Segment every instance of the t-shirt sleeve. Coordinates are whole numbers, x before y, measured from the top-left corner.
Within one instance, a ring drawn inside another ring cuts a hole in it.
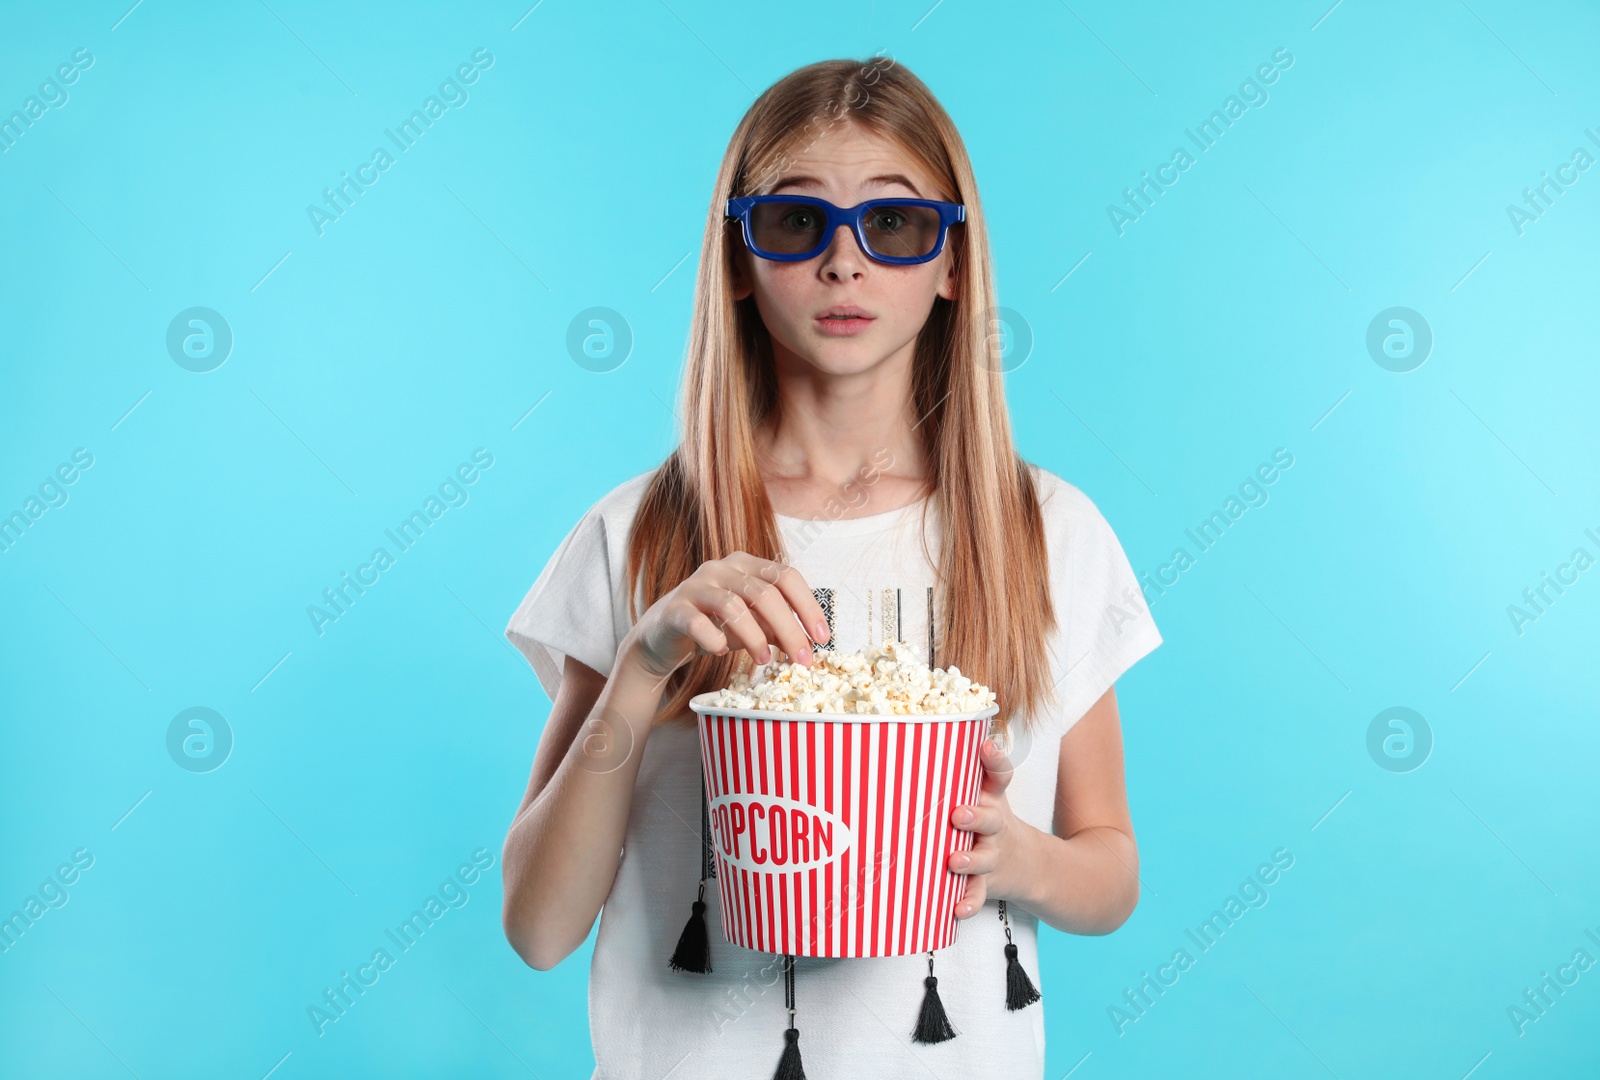
[[[563,539],[516,610],[505,629],[505,635],[529,661],[545,692],[554,701],[560,686],[565,658],[569,655],[604,675],[610,674],[619,644],[614,621],[614,576],[609,554],[605,519],[597,508],[591,508]]]
[[[1064,732],[1072,727],[1134,663],[1152,651],[1162,640],[1134,573],[1114,531],[1093,502],[1077,488],[1063,487],[1055,495],[1064,501],[1065,537],[1059,528],[1051,539],[1052,591],[1058,627],[1051,643],[1051,664],[1058,697],[1056,728]]]

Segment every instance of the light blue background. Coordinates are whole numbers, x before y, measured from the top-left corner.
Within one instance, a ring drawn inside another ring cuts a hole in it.
[[[1600,530],[1595,444],[1600,172],[1589,171],[1519,237],[1505,209],[1600,130],[1599,13],[1580,3],[1117,3],[786,5],[766,15],[732,3],[414,5],[333,10],[301,1],[8,6],[0,14],[0,112],[9,113],[80,46],[96,61],[0,160],[0,512],[10,514],[79,446],[95,463],[0,560],[3,621],[0,915],[20,905],[70,852],[86,846],[95,863],[0,961],[0,1075],[37,1077],[587,1076],[587,946],[549,974],[524,967],[500,934],[499,852],[550,703],[499,631],[561,537],[603,491],[658,462],[676,439],[672,415],[708,198],[726,138],[757,92],[801,63],[884,50],[931,85],[963,130],[983,189],[1003,302],[1030,325],[1036,344],[1006,383],[1021,452],[1087,491],[1116,529],[1136,570],[1151,571],[1278,446],[1295,464],[1152,608],[1166,643],[1119,684],[1144,895],[1128,924],[1102,939],[1041,932],[1051,1076],[1532,1077],[1600,1074],[1600,970],[1592,970],[1519,1036],[1506,1010],[1600,930],[1596,629],[1600,570],[1590,570],[1519,636],[1505,609]],[[320,1037],[305,1011],[479,847],[495,862],[454,909]],[[305,211],[480,46],[495,56],[469,94],[320,237]],[[1120,237],[1105,212],[1280,46],[1296,58],[1255,108]],[[337,623],[316,634],[305,611],[480,446],[495,464]],[[1296,861],[1247,915],[1121,1036],[1106,1011],[1150,971],[1280,846]],[[191,774],[166,753],[168,722],[197,704],[222,713],[236,741],[221,769]],[[236,338],[226,364],[194,375],[167,355],[167,324],[192,305],[220,311]],[[1396,375],[1368,356],[1367,324],[1391,305],[1420,311],[1436,338],[1422,367]],[[1421,769],[1390,773],[1367,754],[1368,722],[1395,704],[1423,714],[1435,741]],[[635,338],[622,367],[595,374],[567,355],[567,324],[591,305],[622,312]]]

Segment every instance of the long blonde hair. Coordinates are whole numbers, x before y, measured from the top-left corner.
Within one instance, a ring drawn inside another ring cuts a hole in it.
[[[1038,495],[1029,466],[1013,448],[997,342],[988,325],[996,303],[985,221],[969,159],[956,127],[924,83],[907,69],[881,57],[871,61],[829,60],[802,67],[772,85],[752,105],[734,131],[719,171],[704,234],[681,396],[683,426],[680,444],[652,476],[630,533],[626,566],[631,618],[677,586],[704,562],[740,551],[779,560],[782,543],[757,463],[755,432],[777,403],[771,339],[750,296],[736,303],[730,291],[737,236],[723,215],[727,198],[770,190],[786,165],[826,128],[845,121],[899,145],[966,210],[966,222],[952,226],[946,240],[959,273],[956,299],[937,298],[915,345],[912,398],[929,455],[931,491],[944,523],[937,588],[940,592],[937,660],[996,690],[1001,726],[1056,701],[1045,640],[1057,624],[1049,589],[1047,551]],[[725,655],[698,654],[673,673],[659,720],[693,722],[689,697],[724,686],[749,657],[738,648]]]

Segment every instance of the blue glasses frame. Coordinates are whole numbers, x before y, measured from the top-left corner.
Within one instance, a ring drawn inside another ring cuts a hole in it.
[[[814,258],[827,248],[841,225],[849,226],[861,250],[875,261],[893,265],[920,264],[936,258],[943,250],[950,225],[966,221],[964,204],[924,199],[899,197],[870,199],[849,208],[841,208],[824,199],[794,194],[730,197],[726,209],[727,218],[740,220],[745,245],[755,255],[772,261],[797,262]],[[939,215],[939,232],[931,252],[921,256],[890,256],[873,251],[866,238],[863,223],[864,214],[872,209],[887,206],[914,206],[934,209]],[[826,220],[820,242],[811,250],[798,253],[771,252],[756,246],[750,212],[754,207],[765,203],[799,203],[815,207],[825,214]]]

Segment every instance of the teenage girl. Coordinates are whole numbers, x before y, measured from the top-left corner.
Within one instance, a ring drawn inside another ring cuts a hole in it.
[[[660,467],[621,483],[591,507],[551,557],[506,628],[553,699],[526,791],[504,843],[504,930],[513,948],[534,969],[549,970],[583,944],[603,909],[588,991],[596,1078],[763,1078],[851,1078],[1043,1076],[1046,979],[1038,966],[1037,923],[1073,934],[1109,934],[1128,918],[1138,899],[1138,854],[1125,793],[1115,678],[1162,641],[1120,544],[1092,501],[1069,482],[1019,457],[1012,443],[998,346],[989,326],[996,302],[984,216],[961,135],[924,83],[892,59],[812,63],[772,85],[743,116],[722,160],[704,237],[683,386],[681,444]],[[933,953],[871,959],[782,957],[732,946],[724,937],[702,811],[702,768],[689,699],[776,655],[807,666],[821,647],[852,651],[893,638],[995,690],[999,705],[977,802],[951,809],[953,826],[974,833],[971,852],[953,854],[947,869],[966,878],[955,944]],[[681,961],[692,938],[706,962]]]

